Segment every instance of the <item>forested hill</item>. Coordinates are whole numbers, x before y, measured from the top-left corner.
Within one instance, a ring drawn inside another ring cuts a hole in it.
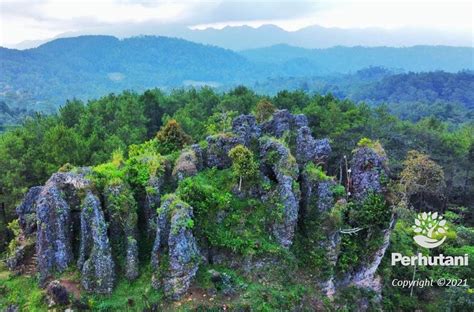
[[[45,110],[53,104],[57,107],[66,99],[75,97],[83,99],[88,99],[112,92],[118,92],[126,89],[143,90],[150,87],[173,87],[191,84],[206,84],[215,86],[245,80],[251,71],[256,74],[260,71],[243,57],[229,50],[193,43],[188,41],[163,37],[139,37],[122,40],[109,36],[83,36],[80,37],[54,40],[37,48],[23,51],[0,48],[0,64],[1,68],[0,89],[5,102],[11,107],[28,104],[30,108],[37,110]]]
[[[154,87],[166,90],[178,87],[197,86],[207,85],[227,90],[239,84],[253,86],[257,83],[269,79],[296,77],[326,77],[339,73],[354,72],[368,66],[383,66],[394,72],[429,70],[457,71],[461,69],[473,69],[473,48],[436,47],[386,48],[339,47],[327,49],[313,50],[284,46],[278,46],[238,53],[225,49],[174,38],[145,36],[120,40],[111,36],[83,36],[79,37],[58,39],[47,43],[37,48],[22,51],[0,48],[0,100],[5,102],[11,110],[19,108],[34,111],[54,112],[67,99],[78,98],[84,100],[127,89],[139,91]],[[279,89],[270,84],[269,90],[274,92]]]
[[[463,71],[456,73],[449,73],[441,71],[422,73],[396,73],[380,67],[370,67],[351,74],[344,75],[305,77],[283,77],[264,80],[255,84],[255,89],[262,93],[272,93],[278,89],[301,90],[323,94],[331,94],[341,99],[349,99],[359,102],[364,102],[374,106],[382,104],[387,104],[391,112],[401,118],[416,121],[428,116],[435,116],[441,120],[449,121],[455,124],[473,120],[474,96],[474,73],[470,71]]]
[[[304,62],[318,69],[319,73],[345,73],[354,72],[362,68],[373,66],[378,66],[405,71],[429,71],[442,70],[450,72],[456,72],[465,69],[474,69],[474,49],[467,47],[425,46],[416,46],[403,48],[383,47],[346,47],[340,46],[324,49],[308,49],[281,44],[263,48],[247,50],[239,53],[254,62],[263,62],[273,64],[285,64],[289,65]]]
[[[372,102],[383,102],[398,103],[410,101],[431,102],[441,101],[461,103],[467,108],[474,109],[474,72],[460,72],[456,74],[441,72],[431,72],[429,73],[410,73],[387,76],[356,93],[353,98],[357,100],[362,100]]]

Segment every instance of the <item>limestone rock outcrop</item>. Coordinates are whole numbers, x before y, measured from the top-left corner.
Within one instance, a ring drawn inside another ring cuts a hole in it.
[[[240,138],[243,145],[248,146],[251,144],[252,140],[257,140],[261,135],[261,127],[257,124],[255,116],[251,115],[241,115],[233,119],[232,126],[232,131],[236,136]]]
[[[36,201],[38,197],[42,190],[42,186],[36,186],[29,189],[24,198],[21,204],[16,208],[16,212],[19,217],[19,224],[22,230],[25,235],[30,235],[36,231]]]
[[[152,265],[154,269],[153,286],[156,288],[163,286],[165,295],[173,300],[178,300],[185,294],[189,287],[192,280],[197,272],[200,259],[200,255],[195,238],[192,231],[193,225],[193,208],[175,196],[172,195],[165,199],[159,211],[158,220],[157,232],[152,254]],[[163,261],[167,261],[166,265],[161,265]],[[167,251],[168,253],[166,258],[163,253]],[[164,272],[159,269],[166,268]]]
[[[363,147],[356,150],[353,156],[351,168],[351,176],[353,196],[357,199],[363,199],[369,192],[382,193],[384,190],[382,179],[387,178],[386,157],[377,153],[374,149],[367,147]]]
[[[172,174],[178,182],[187,177],[196,175],[199,169],[199,161],[197,156],[195,152],[191,149],[189,150],[184,150],[180,155],[176,161]]]
[[[92,184],[85,176],[86,169],[81,169],[76,172],[62,172],[53,174],[43,187],[33,187],[17,209],[23,233],[36,236],[35,244],[37,259],[37,267],[40,279],[40,284],[44,286],[50,277],[57,272],[62,272],[66,269],[77,259],[78,268],[81,272],[81,280],[83,287],[87,290],[102,293],[111,293],[115,281],[114,264],[111,254],[111,248],[107,234],[107,226],[99,198],[94,194]],[[36,217],[36,228],[33,222]]]
[[[40,282],[43,283],[56,271],[62,272],[73,262],[72,233],[72,210],[80,211],[80,202],[79,191],[88,188],[91,182],[87,180],[81,175],[70,173],[54,173],[42,189],[36,200],[37,220],[37,236],[36,247],[38,259],[38,268],[40,275]]]
[[[231,149],[239,144],[243,144],[242,139],[232,134],[217,134],[219,135],[210,136],[206,138],[207,143],[208,145],[206,153],[206,165],[210,168],[215,167],[219,169],[223,169],[227,168],[231,166],[231,160],[228,154]]]
[[[298,129],[296,139],[296,157],[297,161],[301,164],[310,161],[317,163],[321,163],[326,162],[331,152],[331,148],[328,139],[317,140],[312,136],[310,128],[306,126],[304,126]]]
[[[77,265],[81,272],[81,283],[84,288],[89,291],[94,291],[98,293],[110,293],[114,285],[115,274],[110,243],[107,234],[107,226],[103,212],[101,208],[99,199],[90,191],[87,191],[82,205],[81,218],[80,252]]]
[[[275,220],[272,227],[272,231],[278,242],[284,247],[288,248],[292,243],[296,227],[298,216],[300,195],[299,188],[297,184],[297,180],[299,172],[298,167],[294,158],[291,154],[289,149],[276,140],[263,138],[260,142],[260,152],[263,162],[267,168],[265,172],[277,181],[277,191],[282,207],[277,206],[273,209],[282,209],[281,214],[281,220]]]
[[[146,186],[145,191],[144,216],[146,223],[146,229],[148,238],[153,238],[155,234],[156,230],[156,219],[157,215],[156,210],[160,207],[161,203],[161,193],[164,182],[163,176],[154,176],[149,179]]]

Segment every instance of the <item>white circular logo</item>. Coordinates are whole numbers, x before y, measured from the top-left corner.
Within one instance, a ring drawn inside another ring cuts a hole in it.
[[[415,241],[419,246],[426,248],[434,248],[439,246],[445,241],[446,237],[446,232],[448,228],[446,225],[446,221],[437,212],[433,213],[429,212],[424,212],[419,214],[415,220],[415,224],[413,227],[414,231],[417,235],[413,236]]]

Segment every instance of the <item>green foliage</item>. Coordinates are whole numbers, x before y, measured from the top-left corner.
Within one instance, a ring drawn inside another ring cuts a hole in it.
[[[335,185],[334,185],[330,188],[332,192],[334,197],[336,198],[340,198],[345,197],[346,193],[346,190],[344,186],[339,184]]]
[[[349,202],[342,212],[344,227],[349,228],[360,228],[361,230],[353,234],[341,234],[340,252],[337,264],[337,273],[344,274],[353,270],[368,260],[367,256],[373,254],[381,245],[383,241],[383,234],[381,231],[388,227],[392,212],[383,196],[375,193],[369,193],[363,202]],[[364,239],[370,234],[370,240]]]
[[[194,232],[215,247],[227,248],[241,254],[248,255],[266,253],[275,253],[280,252],[280,248],[267,232],[268,217],[267,208],[261,201],[254,199],[240,199],[231,193],[233,184],[230,170],[219,170],[208,169],[193,177],[187,178],[181,182],[176,192],[179,197],[194,208]]]
[[[322,167],[317,165],[312,162],[308,162],[304,168],[305,172],[310,180],[318,182],[327,181],[331,180],[331,177],[327,176]]]
[[[17,305],[21,311],[30,311],[34,312],[47,311],[48,309],[43,299],[43,291],[38,285],[38,281],[35,277],[19,276],[12,277],[4,267],[0,267],[0,309],[5,309],[10,305]]]
[[[234,111],[226,111],[222,112],[217,112],[212,115],[208,119],[206,123],[206,134],[211,135],[216,135],[216,134],[229,132],[232,128],[232,121],[238,114]]]
[[[235,177],[239,178],[239,191],[241,188],[243,180],[250,182],[256,179],[258,170],[258,165],[254,160],[254,156],[252,152],[244,146],[239,144],[230,150],[228,154],[232,161],[232,171]],[[245,187],[249,188],[251,186],[251,182]]]
[[[255,109],[255,113],[256,119],[258,123],[261,123],[270,119],[273,114],[276,110],[276,109],[271,102],[265,99],[261,99],[257,104]]]
[[[151,283],[151,270],[148,264],[142,269],[138,278],[131,282],[123,278],[119,279],[111,295],[86,295],[84,299],[91,307],[95,311],[142,311],[146,309],[150,309],[153,304],[157,304],[163,301],[164,294],[152,288]]]
[[[386,155],[385,151],[382,146],[378,140],[374,141],[368,138],[363,137],[357,144],[357,147],[362,148],[362,147],[366,147],[370,148],[376,152],[379,156],[386,157]]]
[[[174,151],[178,151],[191,142],[191,137],[185,133],[178,122],[174,119],[170,119],[159,131],[156,136],[158,143],[159,149],[164,154],[168,154]]]

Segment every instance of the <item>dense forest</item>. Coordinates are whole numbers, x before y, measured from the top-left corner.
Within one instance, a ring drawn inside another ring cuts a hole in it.
[[[281,91],[273,96],[260,95],[247,87],[239,86],[223,93],[209,88],[175,90],[167,93],[157,88],[138,93],[128,91],[88,101],[70,100],[55,113],[46,115],[39,113],[25,119],[20,126],[2,133],[0,137],[0,202],[4,202],[4,214],[0,222],[2,248],[11,253],[22,243],[14,210],[30,187],[43,185],[54,172],[81,172],[83,165],[93,168],[88,175],[106,202],[111,200],[107,187],[126,182],[132,190],[115,198],[137,204],[147,188],[142,185],[149,177],[149,168],[166,171],[164,163],[174,163],[173,176],[180,177],[172,195],[161,199],[174,207],[169,213],[184,213],[188,204],[194,207],[195,218],[177,223],[187,236],[192,228],[212,246],[231,250],[237,255],[272,254],[286,265],[274,270],[264,271],[257,274],[246,272],[245,268],[225,267],[210,263],[198,269],[194,292],[215,291],[211,297],[234,308],[270,311],[296,309],[299,304],[316,309],[331,308],[313,287],[313,273],[319,280],[354,270],[368,260],[363,256],[375,251],[390,220],[389,199],[370,193],[364,202],[340,201],[348,196],[344,187],[346,158],[366,152],[387,160],[388,169],[381,178],[385,187],[405,198],[391,210],[398,220],[390,237],[390,251],[412,254],[418,253],[410,235],[412,221],[416,212],[428,210],[444,214],[450,225],[449,240],[439,252],[474,255],[473,202],[474,189],[472,163],[474,159],[474,126],[471,118],[447,119],[435,114],[402,120],[392,114],[386,105],[371,106],[327,95],[312,94],[302,91]],[[332,150],[322,167],[310,162],[301,171],[318,183],[335,181],[330,190],[338,200],[331,213],[300,218],[292,247],[283,249],[266,235],[261,220],[282,218],[277,214],[266,215],[265,205],[253,197],[246,185],[260,185],[271,195],[281,176],[294,179],[289,188],[297,188],[301,182],[293,174],[292,154],[298,155],[291,131],[275,139],[264,136],[259,138],[260,150],[254,148],[251,142],[233,148],[228,155],[233,165],[228,169],[189,169],[197,156],[185,149],[195,142],[210,152],[211,144],[232,138],[237,116],[252,114],[259,124],[268,125],[283,111],[306,116],[309,129],[318,138],[327,138]],[[337,294],[335,306],[355,310],[362,306],[390,311],[424,309],[437,311],[441,305],[450,311],[466,311],[474,308],[472,288],[433,288],[425,290],[393,288],[389,283],[394,278],[404,278],[414,274],[411,268],[391,267],[386,256],[377,271],[384,277],[381,288],[382,300],[368,290],[346,287]],[[136,281],[130,282],[120,279],[111,296],[85,295],[80,303],[98,310],[123,309],[125,305],[148,308],[162,299],[162,293],[148,290],[152,271],[147,264]],[[42,309],[41,291],[33,280],[23,277],[7,281],[1,288],[0,307],[17,302],[26,307]],[[343,227],[376,226],[374,232],[363,231],[342,237],[340,255],[333,268],[327,268],[316,243],[323,233],[316,229],[331,229],[333,223]],[[408,80],[395,76],[381,79],[380,85],[391,83],[393,92],[385,93],[378,87],[371,91],[374,101],[402,101],[394,95]],[[442,273],[449,277],[467,279],[472,286],[474,276],[471,267],[450,269]],[[278,162],[269,179],[260,181],[255,176],[258,167],[265,172],[266,163]],[[137,218],[125,212],[111,209],[111,227],[115,217],[128,224]],[[422,267],[416,272],[421,278],[441,275],[438,267]],[[456,100],[470,108],[470,93],[461,96],[451,95],[441,100]],[[424,81],[439,89],[432,76],[408,74],[411,80]],[[222,209],[226,211],[223,225],[209,221],[210,216],[218,218]],[[278,158],[271,148],[287,150],[286,158]],[[212,302],[198,303],[194,308],[216,308]],[[33,287],[28,299],[22,291],[25,287]],[[261,163],[249,161],[258,154],[262,157]],[[69,279],[76,275],[75,271],[65,271]],[[144,160],[150,166],[146,170],[140,165]],[[470,77],[460,88],[468,88]],[[170,192],[172,186],[165,186],[163,192]],[[233,291],[226,292],[229,282]],[[114,259],[126,256],[113,254]],[[358,298],[368,298],[364,304]],[[421,98],[429,94],[416,94]]]

